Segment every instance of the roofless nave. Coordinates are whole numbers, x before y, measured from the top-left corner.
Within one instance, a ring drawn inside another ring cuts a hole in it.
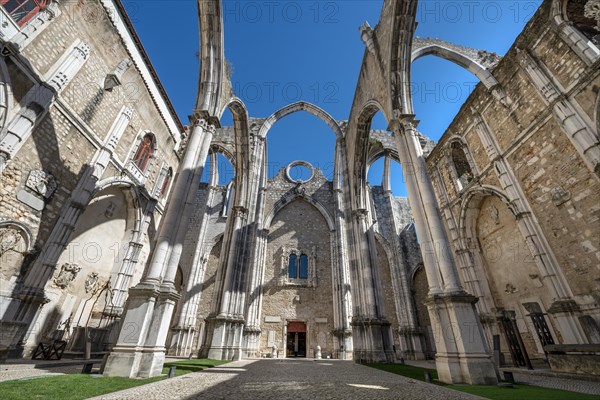
[[[201,65],[197,101],[186,135],[119,2],[99,1],[102,23],[69,22],[58,1],[20,21],[2,31],[6,40],[0,69],[5,97],[0,95],[3,129],[0,139],[4,189],[0,205],[3,252],[9,257],[2,274],[2,323],[12,333],[4,347],[6,354],[25,354],[50,337],[67,338],[70,351],[83,351],[84,334],[94,335],[94,352],[109,351],[104,374],[144,378],[161,374],[165,354],[231,359],[277,354],[282,357],[328,357],[366,361],[435,357],[441,381],[460,383],[496,383],[497,375],[490,349],[493,335],[502,335],[501,348],[514,364],[544,355],[545,345],[598,343],[599,300],[598,199],[599,192],[598,99],[600,53],[594,19],[581,17],[591,2],[546,0],[504,58],[434,39],[414,38],[416,1],[385,1],[377,27],[360,26],[365,53],[348,121],[335,121],[325,110],[306,102],[290,104],[267,118],[253,118],[232,91],[224,60],[221,1],[198,1]],[[410,92],[410,67],[415,58],[435,55],[466,68],[481,80],[438,144],[418,132]],[[324,120],[336,137],[334,177],[331,181],[305,161],[291,164],[311,169],[310,180],[297,180],[285,169],[272,179],[267,177],[265,144],[275,122],[301,110]],[[409,199],[394,197],[390,190],[390,161],[402,162]],[[371,187],[366,181],[368,166],[382,156],[386,159],[383,185]],[[230,185],[219,186],[217,156],[219,152],[231,162],[236,173]],[[116,100],[123,82],[134,82],[145,89],[133,104]],[[371,120],[379,110],[386,116],[389,132],[371,131]],[[233,113],[233,127],[221,127],[219,121],[226,109]],[[212,179],[197,186],[208,161]]]

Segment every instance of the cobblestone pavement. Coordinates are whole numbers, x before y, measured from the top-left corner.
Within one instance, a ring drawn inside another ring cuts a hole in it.
[[[80,373],[82,369],[82,365],[58,365],[54,367],[36,368],[35,365],[5,364],[0,364],[0,382],[11,380],[36,377],[69,374]]]
[[[243,360],[198,373],[194,373],[98,397],[95,400],[122,399],[142,399],[146,400],[163,399],[299,399],[319,400],[324,399],[422,399],[467,400],[480,398],[356,364],[351,362],[324,360],[317,362],[310,360]]]
[[[575,392],[600,395],[600,382],[591,381],[567,378],[563,378],[548,376],[537,375],[526,373],[521,373],[513,371],[514,377],[516,382],[528,383],[526,384],[549,388],[566,390]]]

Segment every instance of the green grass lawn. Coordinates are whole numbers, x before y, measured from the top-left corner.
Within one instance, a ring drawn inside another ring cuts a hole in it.
[[[0,383],[0,398],[4,400],[38,399],[51,400],[78,400],[101,395],[150,383],[165,379],[165,376],[146,379],[132,379],[117,377],[95,377],[85,374],[68,374],[70,375],[52,376],[37,378],[30,378],[8,381]],[[177,366],[176,376],[199,371],[230,362],[224,361],[201,359],[194,359],[175,362],[165,363],[163,374],[167,373],[170,366]]]
[[[397,364],[368,364],[368,366],[407,377],[417,380],[424,381],[424,372],[429,371],[432,375],[434,382],[432,383],[448,388],[495,400],[508,400],[525,399],[548,400],[598,400],[597,396],[555,389],[551,389],[517,383],[513,388],[503,388],[495,386],[469,385],[448,385],[435,380],[438,378],[436,370]]]

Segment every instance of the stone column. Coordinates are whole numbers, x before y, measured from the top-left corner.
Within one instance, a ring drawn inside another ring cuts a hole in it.
[[[199,235],[195,243],[195,248],[191,263],[189,277],[186,286],[186,292],[180,300],[184,302],[177,318],[178,322],[173,329],[172,346],[175,346],[175,356],[188,356],[193,353],[192,345],[195,339],[197,318],[197,311],[202,297],[204,280],[209,256],[211,249],[206,242],[206,235],[208,223],[210,222],[211,208],[214,201],[214,196],[220,192],[216,187],[210,184],[208,188],[209,192],[205,204],[198,204],[195,208],[198,214],[202,213],[202,219],[199,230]],[[211,157],[211,172],[216,168],[216,154],[212,153],[215,157]],[[217,184],[218,180],[212,183]]]
[[[341,359],[352,359],[354,348],[351,322],[353,315],[352,304],[352,283],[350,275],[348,235],[346,215],[349,215],[350,203],[348,192],[349,184],[347,165],[345,140],[339,137],[336,147],[336,158],[334,168],[334,189],[336,209],[335,216],[335,241],[337,260],[334,276],[337,281],[334,291],[336,298],[333,302],[337,304],[338,311],[334,321],[335,326],[334,333],[338,339]]]
[[[413,164],[411,164],[411,158],[408,151],[408,144],[400,135],[402,134],[394,132],[393,135],[395,139],[403,169],[404,180],[407,188],[411,209],[420,241],[420,245],[427,277],[429,288],[429,295],[442,294],[442,279],[439,272],[437,262],[432,247],[434,243],[427,225],[427,219],[424,213],[420,192],[417,183],[419,178],[418,173]],[[403,128],[399,126],[395,129],[399,132]]]
[[[381,224],[379,229],[385,232],[385,236],[389,238],[392,249],[390,264],[391,283],[394,291],[397,295],[394,300],[399,326],[398,332],[399,334],[400,346],[399,350],[402,354],[404,358],[424,359],[423,351],[421,341],[421,336],[417,329],[416,312],[411,296],[411,292],[409,278],[407,273],[409,269],[406,263],[405,258],[402,252],[402,244],[399,233],[404,228],[398,225],[395,216],[394,199],[391,186],[391,164],[392,160],[388,152],[385,157],[382,186],[384,190],[385,203],[392,218],[385,225]],[[388,223],[391,228],[390,232],[385,227]]]
[[[212,327],[212,337],[210,347],[208,351],[208,358],[215,359],[241,359],[242,353],[241,349],[243,332],[243,328],[245,324],[243,309],[239,308],[235,298],[237,293],[242,290],[240,276],[245,266],[241,259],[243,252],[244,228],[247,222],[248,210],[240,206],[235,206],[229,217],[225,234],[228,245],[221,267],[225,271],[220,275],[221,284],[216,306],[216,316],[210,320]]]
[[[421,243],[429,247],[431,255],[424,260],[428,279],[438,283],[441,275],[443,287],[443,293],[430,292],[427,304],[436,340],[436,365],[441,381],[448,383],[491,384],[497,383],[497,375],[474,304],[478,300],[473,296],[464,292],[460,284],[449,242],[444,229],[431,182],[426,167],[421,147],[417,137],[416,122],[413,115],[403,115],[401,120],[392,120],[389,128],[394,134],[404,170],[412,210],[420,220],[417,224],[417,229]],[[422,243],[430,238],[433,243]],[[413,169],[409,174],[407,166]]]
[[[256,188],[251,188],[258,191],[255,209],[255,226],[249,234],[249,239],[251,243],[250,271],[250,278],[247,283],[246,291],[249,301],[247,305],[246,318],[246,323],[244,329],[244,355],[248,357],[253,357],[256,353],[260,351],[261,315],[263,294],[262,290],[264,278],[264,272],[266,251],[268,236],[268,229],[263,225],[265,209],[267,174],[267,169],[265,164],[266,156],[266,151],[265,140],[258,139],[254,146],[260,146],[255,151],[256,157],[252,159],[256,166]]]
[[[215,126],[209,126],[205,120],[200,119],[195,122],[185,155],[179,167],[179,172],[159,234],[151,262],[140,284],[130,290],[127,307],[122,320],[121,330],[115,346],[107,360],[104,372],[107,376],[141,377],[153,377],[161,374],[165,356],[165,344],[171,318],[176,302],[179,298],[173,283],[181,251],[182,244],[194,203],[193,198],[196,193],[196,186],[202,173]]]
[[[518,51],[518,59],[520,64],[527,74],[545,103],[549,105],[552,109],[555,117],[559,124],[590,169],[596,174],[596,178],[600,176],[600,148],[594,127],[590,126],[582,116],[582,112],[574,99],[570,99],[565,93],[563,93],[559,86],[546,71],[541,61],[537,60],[527,49]]]
[[[9,160],[13,158],[31,135],[35,127],[42,119],[48,111],[56,97],[80,70],[89,58],[90,52],[89,45],[78,40],[72,46],[68,53],[60,59],[58,64],[53,66],[50,77],[47,82],[39,83],[29,90],[22,102],[24,105],[8,124],[6,133],[0,141],[0,170]]]

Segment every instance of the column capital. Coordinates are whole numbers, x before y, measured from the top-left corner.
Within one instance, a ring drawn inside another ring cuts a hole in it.
[[[247,217],[248,213],[248,209],[242,206],[236,206],[232,208],[232,210],[237,218],[243,218]]]
[[[357,209],[353,210],[353,215],[359,220],[365,220],[368,214],[368,210],[363,208],[359,208],[361,209]]]
[[[392,132],[394,135],[409,132],[416,132],[418,126],[420,122],[414,114],[399,114],[397,117],[391,120],[387,129],[387,130]]]

